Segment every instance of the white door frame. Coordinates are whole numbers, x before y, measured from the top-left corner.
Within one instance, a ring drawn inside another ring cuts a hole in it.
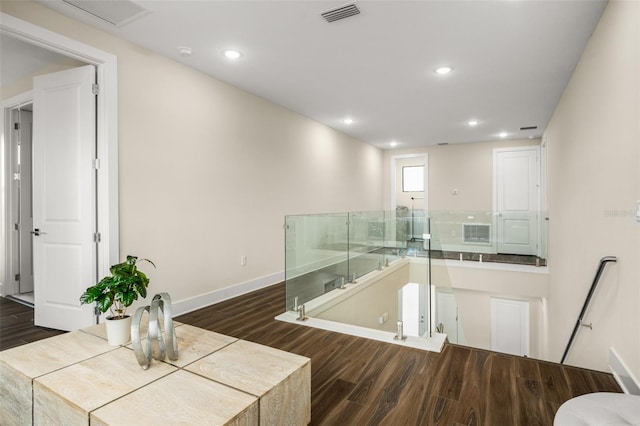
[[[97,98],[97,156],[99,160],[97,194],[97,212],[98,218],[97,227],[102,236],[97,249],[98,276],[108,275],[109,266],[118,262],[119,258],[118,176],[118,135],[117,60],[116,56],[4,13],[0,12],[0,34],[20,40],[96,66],[96,78],[100,88],[100,94]],[[16,289],[10,288],[16,284],[12,278],[8,253],[7,238],[3,238],[3,260],[5,272],[0,290],[0,295],[12,294]],[[3,102],[3,116],[0,122],[0,137],[2,137],[2,154],[4,170],[8,170],[7,144],[4,140],[5,111],[14,102],[14,107],[20,104],[20,99],[28,99],[31,94],[24,94]],[[6,214],[2,221],[2,236],[9,236],[10,225]],[[8,192],[5,185],[2,190],[3,215],[8,205]],[[5,183],[8,176],[3,176]]]
[[[2,102],[2,116],[0,122],[0,136],[2,139],[1,150],[0,154],[3,160],[2,168],[4,175],[0,177],[3,183],[2,188],[2,213],[3,215],[1,236],[2,236],[3,251],[4,255],[0,262],[3,262],[5,275],[0,277],[4,281],[0,287],[0,295],[4,296],[19,293],[18,283],[13,278],[17,272],[14,270],[16,242],[13,238],[9,238],[11,231],[12,215],[9,210],[9,208],[14,196],[13,185],[11,184],[12,174],[11,156],[17,155],[12,148],[10,135],[11,111],[16,108],[30,104],[33,98],[31,90],[8,99]]]

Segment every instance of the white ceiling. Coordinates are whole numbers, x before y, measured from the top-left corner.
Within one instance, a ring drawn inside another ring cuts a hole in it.
[[[329,24],[320,16],[322,12],[346,4],[341,1],[212,1],[137,1],[150,12],[119,27],[108,24],[59,0],[42,1],[50,7],[166,56],[379,147],[388,149],[390,141],[397,140],[399,148],[448,143],[474,142],[498,139],[498,132],[508,131],[508,138],[537,137],[541,135],[606,4],[601,0],[405,1],[356,1],[362,14]],[[232,63],[221,54],[227,47],[241,50],[244,56]],[[443,77],[433,72],[436,67],[447,64],[453,67],[453,72]],[[192,47],[193,55],[185,59],[177,54],[180,46]],[[350,126],[340,121],[348,115],[356,121]],[[480,121],[473,129],[465,123],[472,118]],[[537,130],[519,131],[524,126],[537,126]]]

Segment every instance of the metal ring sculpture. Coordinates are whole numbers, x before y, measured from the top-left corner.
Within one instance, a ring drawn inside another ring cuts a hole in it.
[[[131,328],[132,344],[135,355],[138,362],[143,369],[148,369],[152,359],[163,360],[167,357],[171,360],[178,360],[178,351],[177,340],[171,312],[171,299],[168,293],[159,293],[154,296],[150,306],[147,306],[138,308],[133,318]],[[146,310],[149,314],[149,318],[145,348],[143,348],[142,341],[140,334],[140,327],[143,315]],[[160,310],[164,320],[164,338],[160,326],[158,316]]]

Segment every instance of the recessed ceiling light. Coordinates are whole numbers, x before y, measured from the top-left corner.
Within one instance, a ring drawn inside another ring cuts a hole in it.
[[[449,66],[443,66],[441,67],[437,68],[436,67],[435,72],[440,75],[445,75],[449,73],[453,70],[453,68]]]
[[[352,118],[348,117],[344,119],[343,118],[343,123],[349,125],[353,123],[355,121]]]
[[[504,132],[500,132],[498,136],[502,138],[504,138],[508,136],[508,133],[503,131]]]
[[[398,143],[395,141],[391,141],[390,144],[391,147],[396,147]]]
[[[468,125],[473,127],[474,126],[478,125],[480,121],[473,119],[467,122]]]
[[[183,57],[188,57],[192,55],[192,49],[189,47],[178,47],[178,54]]]
[[[231,49],[226,49],[228,50],[223,51],[224,56],[229,59],[234,60],[240,58],[242,55],[243,54],[239,51]]]

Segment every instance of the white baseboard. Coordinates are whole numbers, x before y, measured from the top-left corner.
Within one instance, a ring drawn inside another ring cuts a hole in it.
[[[622,359],[612,346],[610,349],[609,360],[609,366],[616,380],[622,389],[627,394],[640,395],[640,382],[636,379]]]
[[[284,281],[284,272],[280,272],[272,275],[262,277],[249,281],[214,291],[190,298],[172,302],[172,312],[173,316],[182,315],[213,304],[251,292],[280,282]],[[283,297],[283,312],[285,307],[285,301]]]

